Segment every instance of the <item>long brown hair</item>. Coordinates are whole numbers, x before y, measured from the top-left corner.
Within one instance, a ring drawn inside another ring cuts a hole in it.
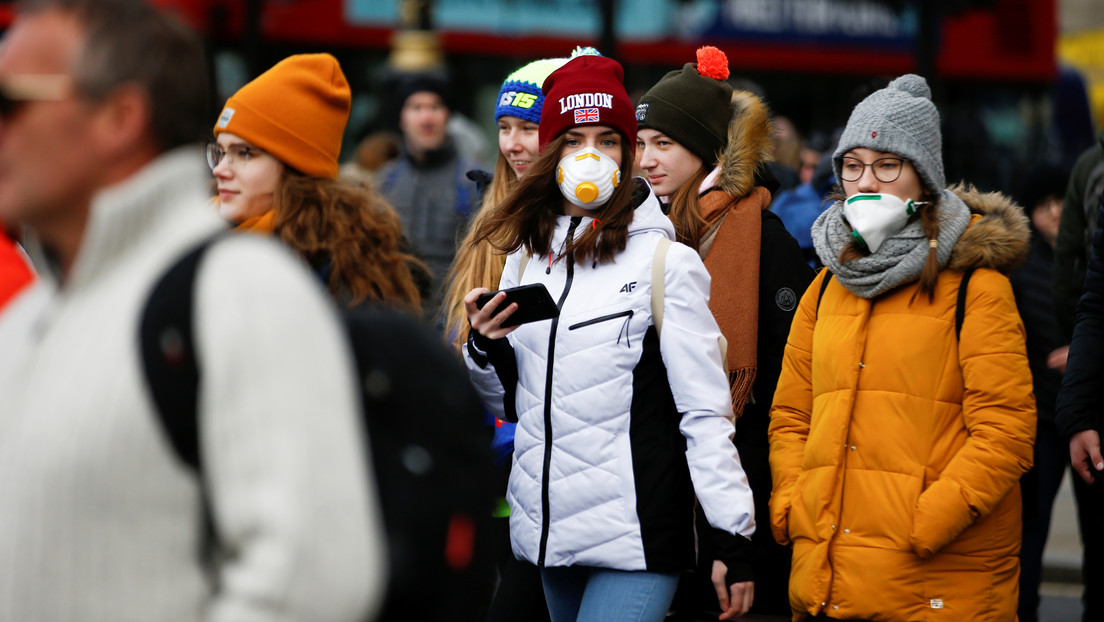
[[[940,192],[934,192],[925,185],[921,185],[924,193],[923,197],[928,202],[917,207],[917,214],[921,221],[922,229],[929,243],[929,248],[925,263],[918,282],[918,288],[910,299],[910,303],[915,300],[918,295],[923,294],[929,298],[929,302],[934,301],[936,283],[938,278],[939,268],[937,252],[937,246],[930,246],[930,241],[938,240],[940,229],[938,213],[941,196]],[[869,251],[858,245],[855,241],[851,239],[842,249],[837,260],[842,263],[870,255]],[[841,189],[833,192],[827,198],[831,201],[845,201],[847,197],[843,193]]]
[[[498,249],[488,240],[475,240],[475,233],[486,220],[493,207],[503,202],[513,188],[517,185],[518,177],[500,150],[492,182],[485,192],[479,209],[476,213],[450,267],[446,281],[448,285],[443,306],[445,314],[445,334],[457,350],[467,341],[470,328],[463,300],[467,293],[478,287],[497,288],[502,272],[506,254]]]
[[[421,314],[421,299],[410,268],[419,265],[421,261],[400,250],[401,228],[399,217],[385,200],[367,187],[348,181],[305,176],[287,168],[274,193],[275,235],[309,262],[330,261],[331,269],[327,285],[334,298],[351,306],[370,300],[392,305]]]
[[[484,221],[473,227],[473,238],[476,242],[486,240],[499,250],[507,254],[524,247],[533,255],[539,256],[551,253],[551,241],[557,217],[563,214],[563,198],[555,179],[555,173],[567,135],[562,133],[550,142],[530,169],[504,201],[493,207]],[[632,201],[633,189],[630,174],[633,162],[632,152],[627,137],[621,135],[621,168],[622,180],[607,203],[593,212],[596,223],[580,236],[568,242],[556,259],[572,255],[577,263],[582,264],[591,260],[606,263],[627,246],[628,227],[633,217]]]
[[[707,223],[701,214],[699,202],[700,187],[705,178],[713,171],[713,166],[704,163],[672,196],[669,203],[669,217],[675,228],[677,240],[695,249],[699,249],[703,227]]]

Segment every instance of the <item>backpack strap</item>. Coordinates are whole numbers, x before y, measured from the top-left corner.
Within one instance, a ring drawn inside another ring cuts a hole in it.
[[[516,284],[520,284],[523,275],[526,267],[529,262],[531,258],[530,254],[527,250],[523,250],[522,254],[520,258],[518,270]]]
[[[196,472],[202,473],[202,459],[199,449],[198,407],[197,402],[200,368],[195,352],[193,312],[195,281],[199,263],[210,246],[224,234],[220,233],[204,240],[185,254],[158,279],[144,305],[141,316],[139,337],[144,374],[151,393],[159,421],[179,459]]]
[[[663,316],[663,306],[665,291],[665,258],[672,243],[669,238],[663,237],[656,246],[652,264],[651,293],[651,302],[653,321],[658,336],[661,331]]]
[[[821,283],[816,306],[816,311],[814,317],[818,317],[819,313],[819,308],[825,292],[833,275],[833,274],[827,267],[822,269],[827,272],[827,274]]]
[[[957,297],[955,315],[955,329],[956,339],[960,339],[961,332],[965,314],[966,298],[969,281],[975,269],[969,268],[963,274]],[[829,271],[821,283],[816,309],[818,316],[820,304],[833,274]]]
[[[963,273],[956,301],[955,320],[955,330],[956,340],[960,340],[962,326],[964,321],[968,283],[974,271],[974,268],[969,268]]]

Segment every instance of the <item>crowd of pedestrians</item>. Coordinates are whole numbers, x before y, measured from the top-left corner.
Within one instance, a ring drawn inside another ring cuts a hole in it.
[[[485,449],[498,502],[477,520],[455,513],[440,534],[440,563],[459,573],[475,555],[494,557],[497,577],[473,581],[455,620],[696,622],[710,620],[1037,620],[1042,560],[1055,494],[1066,471],[1073,473],[1084,552],[1084,621],[1104,617],[1100,517],[1104,511],[1104,462],[1100,447],[1104,328],[1104,137],[1069,171],[1039,162],[1010,197],[945,178],[940,115],[924,77],[904,74],[860,99],[820,162],[808,159],[802,185],[780,194],[772,117],[766,98],[732,86],[725,54],[707,45],[632,101],[621,64],[591,48],[525,64],[504,78],[494,107],[499,152],[492,172],[479,171],[448,131],[452,96],[442,74],[398,79],[400,130],[391,162],[345,177],[339,162],[353,97],[337,58],[325,53],[290,55],[240,88],[212,115],[203,49],[195,34],[143,0],[22,0],[0,47],[0,620],[326,620],[421,619],[415,600],[388,600],[396,555],[415,554],[383,536],[397,496],[364,439],[373,432],[369,408],[394,409],[419,401],[388,398],[397,386],[411,392],[410,342],[378,334],[371,358],[403,360],[401,381],[365,369],[343,314],[371,308],[429,326],[445,361],[462,380],[457,402],[478,396],[486,417],[454,440]],[[182,293],[189,320],[146,340],[146,323],[168,278],[191,260],[195,278]],[[183,378],[174,394],[194,412],[193,422],[173,419],[150,375],[149,346]],[[412,483],[446,459],[417,441],[388,453]],[[433,602],[434,619],[449,617],[450,603]],[[426,584],[425,599],[449,593]],[[422,381],[448,386],[445,372]]]

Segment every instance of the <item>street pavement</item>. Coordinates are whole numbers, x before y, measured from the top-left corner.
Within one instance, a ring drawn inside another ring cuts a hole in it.
[[[1076,508],[1068,471],[1056,498],[1047,545],[1044,551],[1044,582],[1040,590],[1041,599],[1039,617],[1040,622],[1081,622],[1081,549],[1078,531]]]

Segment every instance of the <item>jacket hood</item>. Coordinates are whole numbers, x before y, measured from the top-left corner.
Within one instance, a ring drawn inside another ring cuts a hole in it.
[[[634,209],[633,219],[628,227],[629,236],[649,231],[660,231],[671,240],[675,239],[674,223],[663,213],[659,199],[645,179],[636,176],[632,180],[634,187],[632,202]]]
[[[732,117],[729,123],[727,145],[721,154],[717,165],[721,172],[715,185],[734,197],[742,197],[748,194],[755,185],[756,170],[760,164],[772,161],[772,130],[769,109],[761,99],[748,91],[733,91],[732,107]]]
[[[957,270],[973,268],[991,268],[1007,275],[1011,270],[1025,261],[1030,249],[1030,222],[1023,209],[1006,196],[997,192],[983,193],[970,184],[958,184],[949,188],[968,206],[972,215],[971,223],[955,244],[948,267]]]

